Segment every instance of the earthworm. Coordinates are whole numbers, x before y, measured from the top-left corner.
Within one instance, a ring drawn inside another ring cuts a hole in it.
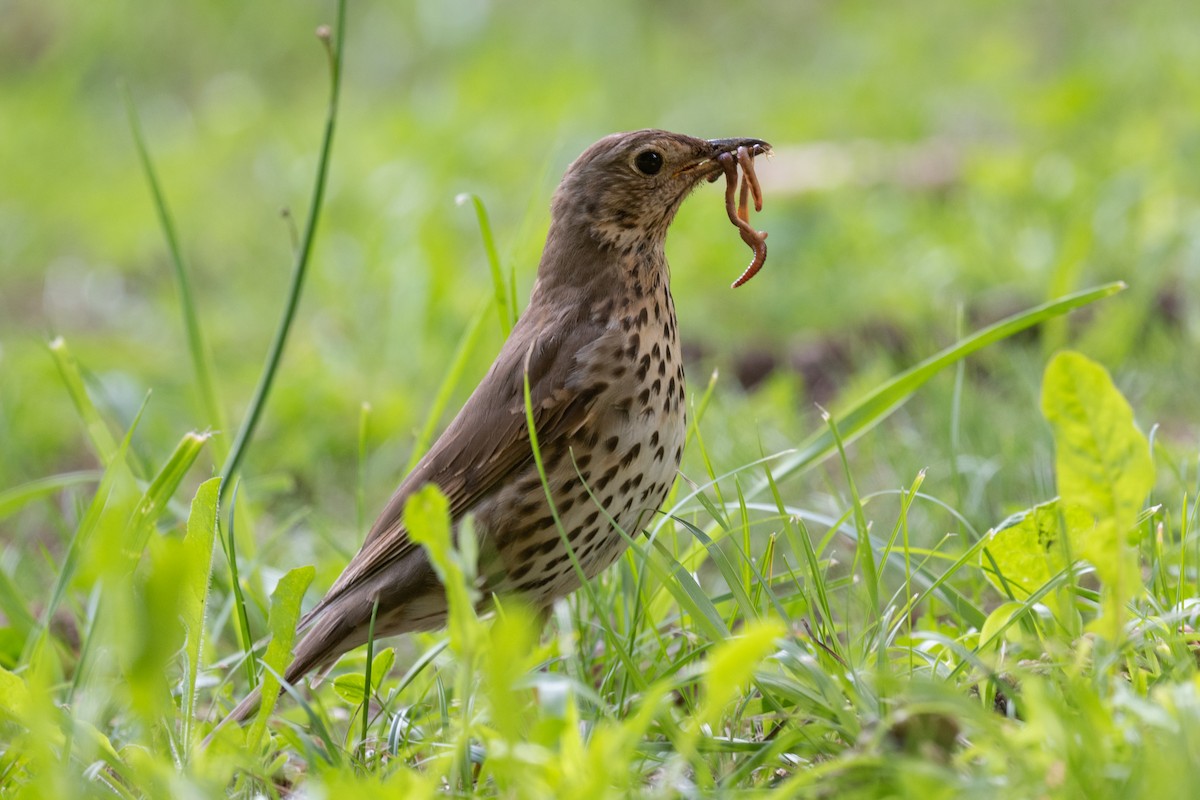
[[[749,200],[752,195],[756,211],[761,211],[762,205],[761,189],[753,165],[753,157],[747,148],[743,146],[737,149],[736,157],[731,153],[722,153],[717,159],[724,171],[727,185],[725,195],[726,210],[730,220],[739,230],[742,239],[752,250],[754,254],[752,261],[739,278],[732,285],[735,289],[754,277],[764,264],[767,253],[765,241],[768,233],[755,230],[749,223]],[[740,194],[736,207],[733,201],[738,188],[738,166],[742,169]]]

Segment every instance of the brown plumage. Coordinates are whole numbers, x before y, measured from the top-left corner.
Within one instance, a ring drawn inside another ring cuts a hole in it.
[[[440,627],[446,620],[446,598],[424,550],[410,541],[402,521],[405,503],[417,488],[433,482],[448,496],[453,521],[471,513],[478,538],[483,596],[517,593],[539,609],[579,587],[579,579],[553,520],[530,448],[523,394],[527,374],[540,451],[557,512],[586,579],[596,576],[626,549],[610,518],[629,534],[639,532],[662,503],[675,478],[685,438],[686,417],[684,377],[664,246],[668,227],[684,198],[701,182],[725,172],[717,157],[746,147],[752,156],[768,151],[766,143],[754,139],[702,140],[658,130],[609,135],[586,150],[568,169],[552,201],[551,224],[530,302],[490,369],[452,423],[394,493],[356,555],[325,596],[300,622],[305,631],[284,678],[292,684],[312,670],[328,667],[346,651],[365,643],[373,603],[378,600],[377,637]],[[245,719],[259,703],[256,691],[231,712],[226,721]]]

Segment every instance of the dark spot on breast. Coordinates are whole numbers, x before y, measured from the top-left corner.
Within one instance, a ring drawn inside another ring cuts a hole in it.
[[[585,469],[590,463],[592,459],[592,454],[589,452],[585,452],[577,457],[575,460],[575,466],[581,471]]]
[[[648,312],[646,307],[642,307],[639,312],[638,317],[638,323],[639,327],[645,325],[648,321]]]
[[[631,488],[633,483],[631,479],[629,479],[624,481],[621,485],[618,490],[620,494],[625,495],[629,492]]]
[[[659,432],[656,429],[652,434],[649,441],[649,446],[655,446],[658,444],[660,436]]]
[[[651,354],[654,359],[659,359],[662,357],[662,353],[661,346],[657,343],[655,343],[652,349]]]
[[[609,470],[604,473],[596,483],[593,489],[598,492],[603,490],[616,476],[616,475],[619,470],[619,465],[613,465]]]
[[[667,393],[668,395],[672,395],[675,393],[676,383],[675,379],[671,378],[668,384]]]
[[[614,379],[618,379],[622,377],[627,370],[626,366],[622,362],[614,366],[611,372],[611,374]]]
[[[662,385],[661,379],[655,379],[651,385],[650,389],[652,393],[656,396],[661,393]]]
[[[577,500],[573,497],[568,497],[557,504],[557,509],[560,515],[565,515],[575,504]]]
[[[644,354],[641,359],[636,373],[636,377],[639,382],[645,379],[651,363],[651,358],[649,354]]]
[[[631,405],[631,398],[626,397],[614,403],[612,407],[614,411],[619,413],[626,418],[628,418]]]
[[[641,406],[645,406],[648,402],[650,394],[650,390],[648,388],[640,392],[637,398],[638,404]]]
[[[665,449],[663,446],[659,446],[656,451],[653,460],[661,460],[665,458]]]
[[[658,373],[660,377],[665,376],[666,370],[666,361],[658,361]]]
[[[677,447],[675,454],[675,461],[677,465],[681,459],[681,454],[682,450],[681,447]]]
[[[593,525],[600,514],[600,510],[596,509],[587,516],[584,520],[584,525],[587,526]]]
[[[618,445],[620,440],[618,436],[613,436],[608,438],[605,442],[605,447],[607,451],[611,453],[615,450]]]
[[[632,462],[640,454],[641,446],[640,442],[634,444],[621,460],[621,466],[627,468]]]
[[[510,578],[511,580],[515,581],[519,580],[529,573],[533,566],[533,562],[527,560],[520,565],[511,573]]]
[[[665,346],[665,359],[668,363],[672,361],[672,352],[671,347],[669,344]]]

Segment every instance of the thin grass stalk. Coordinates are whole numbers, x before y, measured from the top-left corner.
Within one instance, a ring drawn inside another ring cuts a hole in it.
[[[237,471],[263,412],[278,369],[302,293],[324,197],[337,118],[344,51],[346,0],[339,0],[335,35],[337,39],[331,48],[329,30],[323,27],[318,30],[318,36],[326,46],[331,77],[331,85],[323,136],[310,205],[294,266],[283,314],[274,335],[260,379],[221,473],[222,481],[218,502],[222,503],[232,477]]]
[[[165,238],[177,284],[192,368],[207,424],[214,430],[224,430],[225,424],[213,376],[210,352],[204,337],[188,272],[184,262],[176,228],[145,140],[135,105],[128,87],[123,85],[123,92],[130,130],[144,175],[151,192],[160,227]],[[214,443],[218,459],[225,458],[227,446],[222,438]]]

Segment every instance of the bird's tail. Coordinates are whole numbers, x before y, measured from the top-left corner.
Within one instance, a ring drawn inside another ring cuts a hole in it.
[[[309,627],[295,648],[295,657],[284,673],[284,681],[289,685],[294,685],[310,672],[316,670],[313,686],[333,666],[341,655],[366,641],[368,620],[353,604],[347,603],[349,609],[339,604],[318,609],[302,618],[299,628]],[[262,702],[262,686],[248,693],[218,724],[204,740],[204,746],[208,745],[217,732],[228,725],[243,722],[256,712]]]

